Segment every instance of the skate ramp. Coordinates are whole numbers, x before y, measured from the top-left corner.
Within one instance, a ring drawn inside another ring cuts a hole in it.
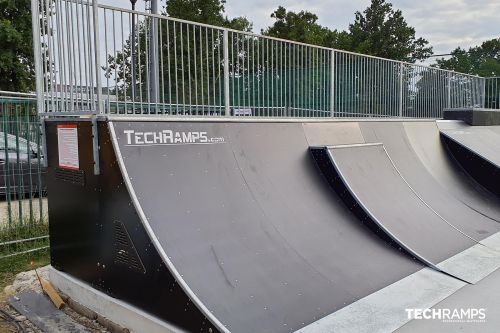
[[[447,192],[465,205],[479,213],[497,222],[500,222],[500,199],[487,190],[468,175],[452,156],[448,152],[446,148],[441,141],[439,129],[436,122],[417,122],[413,121],[403,123],[406,135],[413,150],[427,170],[433,177]]]
[[[330,188],[311,158],[307,138],[302,123],[148,122],[113,121],[110,127],[119,163],[135,206],[156,248],[172,273],[189,297],[221,331],[254,332],[287,332],[299,329],[421,269],[422,265],[387,244],[356,218]],[[173,140],[161,144],[155,143],[155,136],[169,134]],[[342,144],[342,135],[332,139],[320,136],[315,139]],[[335,130],[335,125],[325,124],[324,134]],[[458,243],[457,250],[473,243]]]

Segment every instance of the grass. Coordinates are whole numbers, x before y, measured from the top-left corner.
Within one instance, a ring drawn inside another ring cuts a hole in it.
[[[18,273],[32,269],[31,262],[34,261],[37,267],[45,266],[50,263],[50,259],[49,248],[40,250],[24,254],[20,254],[5,258],[0,258],[0,298],[4,298],[3,290],[7,285],[11,284]],[[24,239],[48,235],[48,224],[42,220],[32,224],[26,223],[13,223],[19,227],[6,227],[0,228],[0,243],[13,240]],[[50,245],[47,237],[46,238],[38,240],[14,244],[0,246],[0,257],[34,249]]]

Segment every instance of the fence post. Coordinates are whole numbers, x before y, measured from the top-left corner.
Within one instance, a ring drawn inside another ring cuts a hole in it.
[[[44,108],[43,97],[43,77],[41,61],[42,53],[41,54],[40,35],[40,21],[39,4],[39,0],[31,0],[32,22],[32,27],[34,52],[35,72],[35,79],[37,102],[37,110],[38,114],[42,113]]]
[[[448,99],[446,103],[446,106],[449,108],[451,108],[451,72],[448,72]]]
[[[331,65],[330,72],[330,107],[331,117],[333,118],[335,115],[335,109],[334,104],[335,100],[334,95],[335,87],[334,89],[335,79],[335,50],[331,50],[331,62],[330,67]]]
[[[486,107],[486,88],[488,80],[488,78],[482,78],[481,83],[482,81],[482,96],[481,101],[482,99],[482,103],[481,107],[484,108]]]
[[[151,102],[154,103],[155,109],[155,113],[159,112],[158,111],[158,104],[160,100],[159,95],[160,88],[159,87],[159,71],[158,33],[159,35],[158,26],[158,17],[151,17],[151,21],[150,48],[150,56],[149,58],[151,63],[150,68],[150,76]],[[158,4],[158,0],[151,0],[151,14],[159,14]]]
[[[229,55],[228,34],[228,30],[224,29],[223,32],[223,46],[224,68],[224,94],[225,112],[224,116],[230,116],[230,110],[229,87]]]
[[[400,62],[399,81],[399,117],[401,118],[403,115],[403,72],[404,66],[403,62]]]
[[[97,108],[96,113],[100,114],[103,112],[102,99],[102,90],[101,73],[100,50],[99,21],[98,4],[98,0],[92,0],[94,29],[93,33],[94,41],[95,71],[97,92]]]
[[[44,95],[43,74],[41,60],[46,57],[42,57],[40,38],[40,23],[39,0],[31,0],[33,42],[34,50],[35,74],[35,80],[37,104],[36,107],[40,122],[40,128],[41,150],[43,156],[42,163],[44,167],[48,167],[48,158],[46,142],[45,127],[45,117],[41,114],[45,112],[43,93]]]

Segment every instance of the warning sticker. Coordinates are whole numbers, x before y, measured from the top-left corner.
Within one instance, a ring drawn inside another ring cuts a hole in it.
[[[79,170],[78,140],[78,133],[76,124],[65,124],[61,125],[57,125],[58,147],[59,163],[59,167],[68,169]]]

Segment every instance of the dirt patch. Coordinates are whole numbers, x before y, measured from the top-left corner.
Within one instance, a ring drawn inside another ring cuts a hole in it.
[[[7,332],[16,332],[20,329],[15,325],[20,324],[26,332],[43,333],[43,332],[9,306],[6,301],[9,297],[27,291],[34,291],[38,293],[43,293],[39,282],[34,270],[33,270],[17,274],[12,284],[4,288],[2,300],[0,304],[0,317],[0,333]],[[98,320],[93,320],[79,314],[66,305],[62,310],[64,312],[74,320],[86,327],[92,332],[97,333],[110,332],[96,321]],[[37,269],[38,274],[43,278],[48,280],[48,266]]]

